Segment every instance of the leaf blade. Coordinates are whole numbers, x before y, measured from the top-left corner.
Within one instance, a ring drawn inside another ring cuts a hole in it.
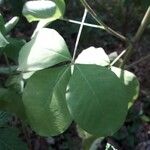
[[[84,50],[80,53],[75,61],[75,63],[80,64],[94,64],[102,66],[108,66],[110,63],[109,57],[108,56],[103,49],[104,48],[100,48],[90,47]]]
[[[26,120],[26,114],[25,116],[24,106],[23,104],[21,95],[14,90],[10,89],[2,88],[0,88],[0,109],[5,111],[7,112],[14,113],[19,117],[22,119]]]
[[[9,45],[9,43],[6,38],[5,38],[1,32],[0,33],[0,48],[2,48],[6,46],[8,43]]]
[[[82,128],[89,133],[94,134],[92,135],[105,136],[112,135],[114,132],[120,128],[124,120],[127,113],[127,109],[126,94],[124,88],[124,86],[116,76],[116,75],[106,68],[94,65],[81,65],[77,64],[79,65],[75,65],[74,72],[69,82],[69,83],[66,96],[68,105],[70,111],[72,116],[81,128]],[[117,95],[116,92],[120,94]]]
[[[1,132],[0,137],[0,149],[3,150],[11,150],[15,149],[16,150],[21,150],[19,149],[23,150],[27,150],[27,145],[20,140],[22,139],[19,139],[18,134],[18,130],[15,128],[8,127],[6,128],[0,128],[0,134]]]
[[[29,80],[26,87],[23,95],[23,99],[27,114],[29,122],[33,129],[41,135],[46,136],[53,136],[61,133],[68,128],[72,120],[69,113],[66,102],[65,95],[66,88],[68,81],[70,77],[70,68],[66,67],[56,67],[58,68],[53,68],[40,71],[34,74]],[[34,86],[34,91],[33,89]]]
[[[22,12],[25,17],[26,17],[29,22],[36,21],[38,21],[42,19],[46,19],[51,17],[55,14],[56,8],[56,4],[52,1],[29,1],[25,3],[23,7],[23,11]]]
[[[119,77],[121,81],[126,87],[128,95],[128,102],[131,102],[132,103],[138,98],[139,94],[140,87],[139,87],[140,85],[138,80],[136,76],[132,73],[126,70],[123,70],[119,68],[112,66],[111,69],[118,77],[118,79]]]
[[[70,61],[71,57],[67,46],[66,43],[59,33],[55,30],[46,28],[42,28],[32,40],[23,46],[19,54],[19,70],[24,72],[29,71],[35,71],[40,70],[45,68],[50,67],[64,61]]]

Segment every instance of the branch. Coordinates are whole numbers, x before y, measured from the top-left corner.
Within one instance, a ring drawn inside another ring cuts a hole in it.
[[[129,43],[128,47],[127,47],[125,55],[123,61],[120,66],[120,68],[122,68],[123,69],[126,63],[130,57],[134,49],[133,44]]]
[[[135,41],[135,42],[140,40],[140,39],[142,35],[150,20],[150,6],[149,6],[142,21],[135,36],[134,35],[133,41]]]
[[[16,72],[17,68],[17,66],[11,66],[7,67],[9,66],[5,67],[7,66],[1,66],[0,69],[0,74],[9,75],[10,73],[10,69],[11,67],[11,73],[14,72]]]
[[[130,68],[140,63],[145,60],[150,58],[150,54],[147,55],[136,61],[126,67],[126,69]]]
[[[106,25],[98,16],[94,11],[89,5],[86,1],[87,0],[81,0],[81,1],[84,6],[92,16],[98,23],[104,27],[105,31],[106,31],[116,37],[123,41],[127,42],[128,40],[126,37],[115,31]]]
[[[125,54],[126,50],[124,50],[112,61],[113,62],[109,65],[112,66]]]
[[[5,52],[3,54],[8,68],[9,70],[9,74],[13,73],[12,72],[11,68],[10,63],[7,56]]]
[[[150,19],[150,5],[147,10],[141,23],[138,29],[138,30],[135,35],[133,39],[131,40],[133,41],[131,44],[130,42],[126,52],[123,62],[120,67],[123,68],[124,68],[124,67],[126,63],[129,59],[134,50],[134,44],[138,42],[139,41],[141,37],[144,32],[144,31],[146,28]]]
[[[94,24],[87,23],[83,23],[84,26],[95,28],[98,28],[104,30],[106,29],[102,26]],[[82,23],[79,21],[74,20],[65,18],[61,18],[60,20],[72,23],[76,24],[81,25]]]
[[[74,63],[77,50],[78,45],[80,38],[81,34],[84,24],[87,14],[87,10],[85,7],[84,13],[82,19],[82,20],[78,33],[75,45],[74,50],[72,61],[72,63]]]

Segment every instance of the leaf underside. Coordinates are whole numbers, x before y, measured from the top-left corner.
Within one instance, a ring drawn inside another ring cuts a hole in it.
[[[70,114],[67,107],[65,95],[66,89],[70,76],[70,67],[66,66],[62,66],[62,67],[51,68],[36,72],[28,81],[23,94],[23,100],[25,107],[27,116],[30,124],[33,129],[39,134],[45,136],[54,136],[59,134],[65,131],[68,127],[72,121]]]
[[[41,70],[45,68],[47,68],[57,64],[61,62],[68,61],[71,59],[70,53],[64,40],[61,36],[57,31],[53,29],[43,28],[37,34],[32,40],[24,45],[21,50],[19,54],[19,70],[24,72]]]
[[[27,145],[21,141],[22,140],[18,137],[19,133],[18,135],[18,130],[14,128],[6,127],[8,128],[0,128],[0,149],[3,150],[27,150]]]

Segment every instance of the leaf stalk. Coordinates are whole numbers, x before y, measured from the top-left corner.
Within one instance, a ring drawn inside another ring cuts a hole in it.
[[[128,40],[127,38],[116,31],[106,25],[99,17],[89,5],[86,1],[87,0],[81,0],[81,2],[83,5],[88,11],[97,22],[98,23],[102,26],[103,26],[105,31],[106,31],[110,34],[116,37],[125,42],[129,41]]]

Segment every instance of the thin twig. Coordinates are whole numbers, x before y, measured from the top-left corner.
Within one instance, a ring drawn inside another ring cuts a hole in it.
[[[133,39],[131,40],[133,41],[131,44],[130,42],[126,52],[124,59],[120,67],[123,68],[124,68],[124,67],[126,63],[129,59],[134,50],[134,46],[136,42],[137,43],[141,37],[144,32],[144,31],[146,28],[150,19],[150,6],[149,6],[145,14],[140,26],[139,26],[138,30],[135,35]]]
[[[112,61],[113,62],[109,65],[112,66],[125,54],[126,50],[124,50]]]
[[[82,19],[82,20],[79,30],[76,41],[75,45],[74,50],[72,61],[72,64],[74,62],[77,50],[78,45],[80,38],[81,34],[84,24],[84,22],[86,18],[87,13],[87,9],[85,9],[84,12]]]
[[[150,6],[149,6],[142,21],[138,29],[138,30],[133,39],[133,41],[139,41],[139,39],[140,39],[142,35],[150,20]]]
[[[128,42],[128,39],[126,37],[115,31],[106,25],[98,16],[94,11],[89,5],[86,1],[87,0],[81,0],[81,1],[84,6],[92,16],[99,24],[103,26],[106,31],[116,37],[123,41]]]
[[[3,54],[7,65],[9,70],[9,74],[13,73],[12,72],[10,64],[7,56],[5,52]]]
[[[102,26],[88,23],[83,23],[83,25],[88,27],[97,28],[105,30],[106,29]],[[81,22],[79,21],[73,20],[71,19],[61,18],[62,21],[64,21],[72,23],[81,25]]]
[[[8,67],[2,66],[0,68],[0,74],[2,74],[6,75],[10,74],[10,68],[7,66]],[[19,66],[11,66],[11,73],[13,72],[17,72],[16,71],[18,67]]]
[[[140,63],[145,60],[150,58],[150,54],[147,55],[136,61],[124,68],[128,69]]]
[[[134,49],[132,44],[130,43],[126,50],[126,51],[123,61],[120,66],[120,68],[122,68],[123,69],[126,63],[130,57]]]

